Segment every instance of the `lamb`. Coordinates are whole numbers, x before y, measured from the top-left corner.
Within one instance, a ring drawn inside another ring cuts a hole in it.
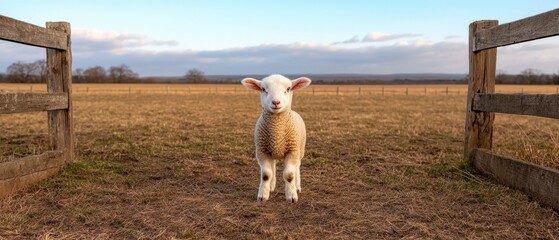
[[[284,160],[283,178],[285,183],[285,196],[287,201],[294,203],[298,201],[298,196],[297,192],[301,193],[301,181],[300,170],[301,160],[304,156],[306,140],[306,131],[304,122],[300,115],[291,109],[293,91],[302,89],[308,86],[312,81],[308,78],[302,77],[291,81],[287,78],[281,75],[269,75],[260,81],[252,78],[246,78],[241,81],[244,86],[253,90],[259,91],[261,100],[262,112],[256,124],[254,137],[257,161],[260,167],[260,184],[257,199],[259,201],[265,201],[269,199],[270,191],[275,191],[276,181],[276,164],[277,160]]]

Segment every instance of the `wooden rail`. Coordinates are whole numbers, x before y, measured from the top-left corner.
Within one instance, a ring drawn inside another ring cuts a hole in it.
[[[30,156],[0,164],[0,197],[9,195],[22,188],[54,174],[65,164],[74,160],[74,139],[73,132],[71,83],[72,75],[72,59],[70,35],[71,35],[70,24],[65,22],[47,22],[44,28],[0,15],[0,39],[46,48],[47,93],[20,93],[0,92],[0,114],[6,114],[36,111],[47,111],[51,150],[40,155]]]
[[[20,93],[0,93],[0,114],[15,113],[31,112],[38,111],[59,110],[68,108],[68,95],[65,93]]]
[[[503,46],[529,41],[554,36],[559,35],[559,8],[554,10],[530,17],[509,23],[500,25],[489,29],[480,30],[475,33],[473,51],[478,51]]]
[[[68,40],[69,42],[69,33],[52,29],[40,27],[24,22],[0,15],[0,39],[24,44],[60,50],[67,50],[69,47]]]
[[[469,77],[465,131],[464,158],[470,161],[478,171],[495,179],[503,184],[523,191],[542,203],[559,210],[559,171],[529,163],[497,155],[491,152],[493,131],[494,112],[525,115],[529,115],[559,119],[559,94],[546,95],[540,94],[495,94],[496,47],[508,45],[552,36],[559,35],[559,8],[551,11],[510,23],[499,25],[497,20],[477,21],[470,24],[469,41]]]
[[[548,95],[542,94],[505,94],[479,93],[475,95],[473,105],[472,107],[474,111],[493,112],[513,114],[538,116],[559,119],[559,94]]]

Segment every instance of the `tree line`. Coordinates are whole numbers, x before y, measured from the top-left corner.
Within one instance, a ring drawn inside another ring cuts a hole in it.
[[[500,70],[497,72],[495,82],[498,84],[559,84],[559,73],[548,74],[544,74],[540,71],[532,68],[528,68],[520,72],[520,74],[512,75],[514,74],[508,74],[504,71]]]
[[[122,64],[117,66],[112,66],[107,69],[101,66],[95,66],[83,69],[84,68],[78,68],[73,71],[72,76],[74,83],[135,83],[158,82],[164,82],[165,80],[154,78],[140,78],[138,74],[125,64]],[[38,60],[33,62],[28,63],[21,61],[15,62],[8,66],[5,73],[0,73],[0,82],[19,83],[46,83],[46,60]],[[195,68],[189,70],[184,76],[176,81],[174,82],[195,83],[207,83],[208,81],[205,77],[204,72]]]
[[[225,76],[221,79],[207,79],[203,71],[195,68],[189,69],[183,77],[169,79],[153,77],[147,78],[140,78],[138,74],[125,64],[116,66],[112,66],[107,69],[101,66],[95,66],[87,68],[78,68],[73,71],[73,82],[76,83],[238,83],[238,79],[232,79]],[[0,73],[0,82],[19,83],[46,83],[46,60],[38,60],[33,62],[28,63],[21,61],[15,62],[8,66],[5,73]],[[547,74],[543,74],[540,70],[529,68],[522,71],[518,74],[509,74],[502,70],[499,70],[496,75],[496,84],[559,84],[559,73]],[[413,83],[462,83],[467,82],[467,75],[465,79],[433,80],[416,80],[398,79],[391,81],[370,79],[355,81],[326,81],[316,80],[314,84],[327,83],[332,84],[336,83],[343,84],[372,84],[376,83],[383,84],[392,83],[396,84]]]

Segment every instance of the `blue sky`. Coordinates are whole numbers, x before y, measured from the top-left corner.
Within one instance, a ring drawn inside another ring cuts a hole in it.
[[[49,1],[3,1],[0,14],[41,26],[47,21],[69,21],[72,25],[74,68],[84,68],[100,65],[106,68],[124,63],[143,76],[180,76],[191,68],[199,68],[207,74],[334,73],[467,73],[467,29],[470,22],[483,19],[496,19],[504,23],[554,9],[559,5],[556,1],[411,1],[243,1],[208,0],[204,1],[66,1],[53,0]],[[559,43],[553,38],[499,49],[498,69],[511,73],[517,73],[527,68],[534,68],[546,73],[559,72]],[[44,50],[0,41],[0,73],[14,61],[33,61],[44,57]]]

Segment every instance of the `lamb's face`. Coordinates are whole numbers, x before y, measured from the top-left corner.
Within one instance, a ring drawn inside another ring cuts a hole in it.
[[[307,78],[299,78],[292,81],[285,77],[280,75],[272,75],[265,78],[261,81],[250,78],[243,79],[242,84],[246,87],[260,92],[261,102],[264,111],[271,113],[280,113],[291,109],[292,96],[294,90],[302,89],[306,87],[310,84],[311,80]]]

